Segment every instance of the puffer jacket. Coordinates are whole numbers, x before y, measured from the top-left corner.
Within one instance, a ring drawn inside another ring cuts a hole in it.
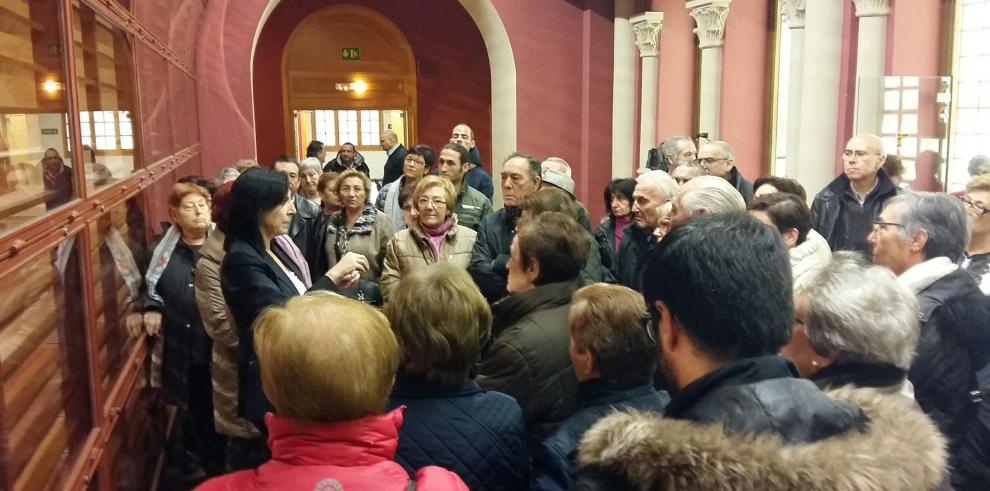
[[[521,409],[514,399],[502,393],[482,390],[478,384],[470,380],[456,386],[445,386],[427,382],[424,377],[399,373],[387,408],[405,407],[405,422],[400,430],[396,461],[412,474],[426,465],[436,465],[457,473],[472,490],[516,490],[525,488],[528,477],[529,459],[525,441],[526,430]]]
[[[797,490],[826,491],[936,490],[942,488],[947,470],[944,438],[924,413],[904,407],[898,400],[870,389],[843,388],[824,394],[811,387],[799,389],[793,394],[775,380],[768,380],[770,386],[759,383],[717,389],[733,391],[742,404],[727,403],[736,399],[721,399],[719,415],[698,421],[687,414],[681,417],[622,412],[606,417],[587,432],[578,454],[579,475],[574,490],[698,489],[720,491],[747,489],[773,491]],[[739,420],[750,417],[764,421],[765,410],[747,403],[757,397],[785,426],[779,429],[772,427],[753,433]],[[819,438],[788,438],[819,422],[834,431]],[[798,409],[789,415],[787,408]],[[811,382],[794,380],[808,386]]]
[[[983,489],[990,480],[990,415],[990,399],[975,403],[968,393],[979,387],[976,375],[978,370],[990,370],[990,302],[965,270],[956,269],[918,292],[921,318],[921,333],[915,358],[909,371],[909,378],[914,385],[916,399],[922,408],[934,421],[949,440],[953,487],[958,490]]]
[[[213,341],[210,371],[212,380],[214,416],[216,429],[220,434],[246,439],[256,438],[260,436],[258,430],[250,422],[237,416],[238,398],[238,334],[228,314],[226,303],[222,293],[220,271],[224,256],[223,245],[226,236],[217,228],[211,234],[201,248],[195,272],[194,279],[196,301],[206,333]]]
[[[872,250],[866,239],[871,230],[872,223],[879,215],[886,201],[899,193],[899,189],[890,179],[885,170],[881,169],[878,173],[878,185],[866,198],[863,205],[859,204],[851,190],[849,179],[844,174],[837,177],[814,198],[811,208],[812,227],[826,239],[832,251],[847,250],[858,251],[869,257]]]
[[[570,338],[568,328],[568,320],[571,298],[577,287],[577,281],[541,285],[527,291],[508,297],[492,306],[493,313],[492,344],[482,357],[477,382],[485,389],[503,392],[515,398],[523,409],[528,429],[528,445],[533,448],[554,431],[559,424],[577,410],[578,386],[569,355]]]
[[[333,490],[404,491],[410,488],[410,478],[406,471],[393,460],[398,442],[398,432],[403,420],[402,411],[398,409],[382,415],[374,415],[355,420],[335,423],[306,423],[294,421],[268,413],[265,418],[269,433],[268,443],[273,457],[256,469],[235,472],[206,481],[196,489],[200,491],[284,490],[289,491],[329,491]],[[415,490],[468,490],[457,474],[433,466],[420,469],[415,476]]]
[[[615,384],[599,378],[580,383],[581,409],[565,421],[552,436],[541,443],[534,456],[534,477],[530,489],[535,491],[568,490],[573,482],[573,459],[581,439],[587,430],[599,420],[613,412],[621,410],[631,410],[646,411],[662,414],[663,410],[670,399],[668,393],[656,391],[649,382],[640,384]]]
[[[618,283],[638,291],[642,291],[642,277],[643,265],[651,246],[654,242],[651,232],[640,229],[633,223],[626,227],[616,258],[612,271]]]
[[[490,199],[474,188],[464,182],[461,191],[457,196],[455,206],[453,212],[458,218],[458,223],[463,226],[477,231],[480,222],[484,217],[492,213],[493,209]]]
[[[383,297],[387,300],[391,290],[405,274],[439,262],[449,263],[467,269],[477,234],[471,229],[458,224],[458,219],[454,215],[453,224],[447,232],[440,246],[440,257],[436,257],[434,251],[427,238],[419,227],[399,231],[388,242],[385,248],[380,285]]]

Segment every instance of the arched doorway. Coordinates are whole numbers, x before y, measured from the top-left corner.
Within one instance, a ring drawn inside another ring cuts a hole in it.
[[[283,90],[285,106],[287,154],[304,158],[306,145],[313,139],[323,141],[330,156],[345,142],[352,143],[366,156],[383,153],[379,143],[381,132],[391,129],[399,135],[400,142],[407,144],[416,139],[416,67],[411,47],[399,28],[387,18],[376,11],[358,5],[335,5],[320,9],[307,16],[291,33],[284,48],[282,71]],[[373,165],[385,156],[376,156],[368,161]]]

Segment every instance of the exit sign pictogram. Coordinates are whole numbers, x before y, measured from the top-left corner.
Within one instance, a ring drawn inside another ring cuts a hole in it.
[[[341,59],[347,61],[356,61],[360,60],[360,47],[343,47],[341,50]]]

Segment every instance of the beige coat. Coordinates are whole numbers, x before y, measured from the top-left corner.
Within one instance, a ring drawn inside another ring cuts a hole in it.
[[[366,213],[375,213],[374,222],[369,233],[359,233],[352,236],[348,239],[347,252],[352,252],[365,256],[369,263],[369,270],[362,275],[362,279],[377,282],[382,274],[382,262],[386,245],[395,233],[390,218],[383,213],[379,212],[372,207],[369,211],[366,207]],[[335,266],[337,262],[335,247],[338,231],[332,226],[328,226],[325,241],[325,249],[328,262],[328,268]]]
[[[441,243],[439,259],[435,254],[427,239],[419,227],[400,231],[387,243],[380,285],[383,296],[387,301],[391,289],[397,284],[402,275],[438,262],[446,262],[467,269],[477,234],[474,230],[457,224],[455,216],[454,223]]]

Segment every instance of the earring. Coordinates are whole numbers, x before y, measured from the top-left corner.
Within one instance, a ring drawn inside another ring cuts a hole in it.
[[[812,366],[816,368],[818,368],[820,367],[820,363],[817,361],[813,360],[811,363]]]

